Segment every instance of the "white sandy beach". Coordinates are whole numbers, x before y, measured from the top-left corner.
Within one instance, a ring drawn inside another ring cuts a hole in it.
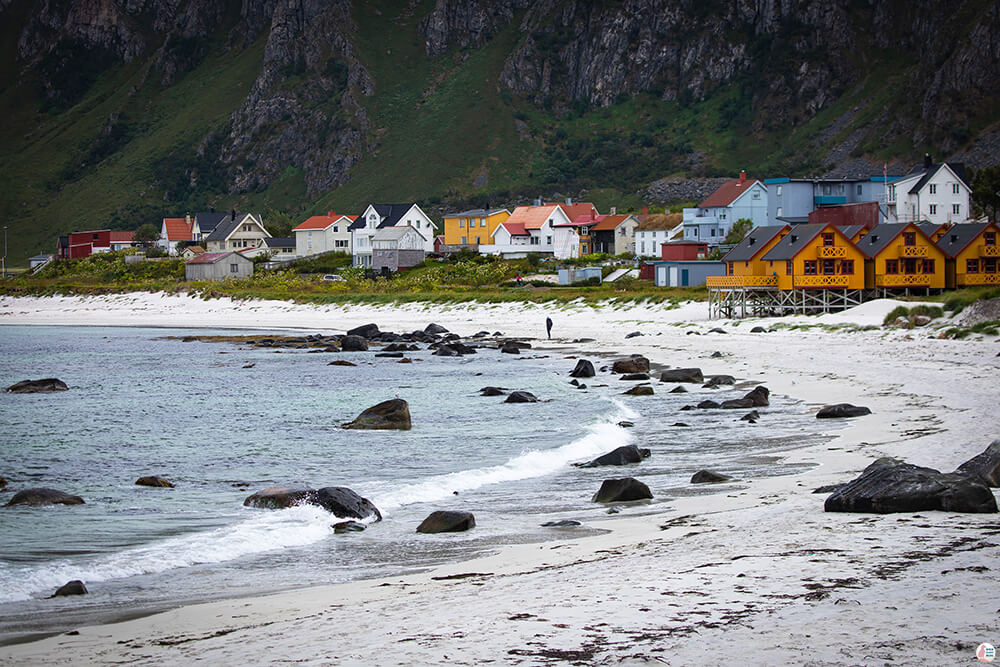
[[[942,341],[935,330],[837,329],[819,327],[750,334],[751,327],[777,321],[707,321],[707,306],[549,309],[527,305],[424,307],[319,306],[141,294],[99,297],[0,298],[0,324],[292,328],[337,332],[372,321],[392,331],[411,331],[435,322],[461,334],[500,330],[511,336],[543,338],[545,316],[554,319],[554,346],[606,355],[640,353],[657,363],[761,381],[773,392],[805,400],[810,411],[824,404],[846,402],[870,407],[874,414],[854,420],[828,443],[792,451],[787,460],[812,464],[806,473],[726,485],[716,495],[677,499],[658,514],[610,516],[597,526],[610,532],[596,536],[508,547],[496,555],[416,574],[191,606],[118,624],[79,628],[78,633],[0,648],[1,664],[151,663],[420,665],[425,664],[687,664],[704,663],[844,665],[868,664],[935,665],[970,663],[980,642],[1000,644],[1000,601],[996,596],[995,571],[1000,553],[1000,516],[929,512],[883,515],[823,513],[824,496],[810,493],[815,487],[849,480],[877,457],[888,455],[949,472],[1000,436],[997,386],[1000,345],[995,338]],[[781,319],[785,323],[878,325],[896,302],[879,301],[839,314]],[[627,473],[641,478],[641,465]]]

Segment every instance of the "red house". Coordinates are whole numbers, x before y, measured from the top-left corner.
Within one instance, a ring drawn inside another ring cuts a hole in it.
[[[666,242],[661,244],[661,257],[663,260],[684,261],[704,260],[708,253],[708,243],[697,241],[674,241],[672,242]]]
[[[96,252],[108,252],[111,248],[111,230],[106,229],[93,231],[73,232],[69,234],[69,258],[84,258]]]

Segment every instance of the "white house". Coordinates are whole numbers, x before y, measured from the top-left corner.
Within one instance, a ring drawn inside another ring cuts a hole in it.
[[[313,216],[292,229],[295,241],[295,256],[303,257],[330,252],[351,253],[351,236],[350,225],[359,217],[340,214],[330,211],[327,215]]]
[[[661,257],[661,246],[665,243],[683,238],[684,230],[682,226],[683,218],[682,214],[677,213],[673,214],[653,214],[644,216],[635,228],[634,234],[635,238],[634,253],[640,257]]]
[[[530,243],[531,236],[522,223],[512,223],[505,221],[497,226],[491,238],[492,244],[479,244],[478,249],[481,255],[498,255],[512,259],[525,257],[528,252],[534,251]]]
[[[385,227],[398,226],[411,226],[422,236],[425,252],[434,252],[435,225],[416,203],[410,204],[370,204],[361,215],[350,225],[351,237],[351,251],[354,266],[368,268],[372,267],[372,245],[371,240],[377,230]]]
[[[727,181],[695,208],[683,209],[683,239],[689,241],[698,241],[707,242],[711,245],[718,245],[727,235],[731,226],[740,219],[749,219],[754,227],[768,224],[768,190],[761,181],[748,179],[745,172],[741,172],[738,178]]]
[[[259,215],[232,212],[228,219],[221,221],[205,239],[205,243],[209,253],[219,252],[249,248],[259,248],[265,245],[264,239],[272,237],[266,229]]]
[[[936,225],[965,222],[971,219],[971,190],[964,165],[960,163],[932,163],[930,156],[925,156],[924,163],[905,176],[891,183],[889,187],[887,206],[889,223],[928,221]]]
[[[176,256],[178,252],[178,243],[185,242],[192,242],[200,238],[201,234],[197,219],[192,219],[189,214],[182,218],[162,218],[160,237],[155,244],[171,256]]]
[[[425,239],[416,229],[408,225],[399,225],[380,229],[372,236],[373,263],[372,268],[376,271],[388,270],[393,272],[420,264],[425,258]]]

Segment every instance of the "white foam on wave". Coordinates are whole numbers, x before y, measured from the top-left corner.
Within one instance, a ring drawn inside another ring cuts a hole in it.
[[[500,465],[461,471],[433,477],[418,483],[406,485],[379,496],[374,502],[385,515],[395,508],[416,503],[437,501],[450,496],[456,491],[469,491],[493,484],[516,481],[548,475],[565,467],[568,463],[597,456],[618,447],[632,443],[633,437],[628,430],[617,425],[618,421],[637,418],[638,414],[616,399],[608,398],[616,410],[603,421],[589,426],[585,435],[565,445],[551,449],[526,451]]]
[[[334,515],[316,506],[305,505],[277,511],[270,511],[236,523],[209,531],[171,538],[149,545],[91,559],[80,563],[64,560],[38,566],[12,567],[0,565],[0,603],[31,599],[38,592],[49,592],[71,580],[78,579],[89,584],[134,576],[160,573],[171,569],[224,562],[259,553],[315,543],[330,535],[332,523],[336,522]]]

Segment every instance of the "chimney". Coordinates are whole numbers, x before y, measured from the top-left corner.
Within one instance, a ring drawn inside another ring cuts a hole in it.
[[[593,207],[590,211],[590,218],[592,221],[596,219],[596,211]]]
[[[610,215],[616,215],[616,208],[617,207],[614,206],[610,207]]]
[[[541,206],[542,202],[542,199],[540,198],[536,198],[534,202],[534,205],[537,206]]]
[[[643,208],[642,206],[642,215],[648,215],[648,207],[644,206]]]
[[[329,210],[331,211],[328,211],[328,217],[332,217],[331,218],[335,216],[335,212],[333,210]]]
[[[925,170],[930,169],[933,163],[931,157],[929,153],[925,153],[924,160],[924,166]]]
[[[739,177],[739,183],[741,187],[746,181],[746,174],[745,170],[741,170]]]
[[[789,236],[790,242],[790,244],[794,244],[797,240],[798,239],[797,235],[792,234],[792,235]]]
[[[235,209],[231,209],[231,221],[235,221],[236,212]]]
[[[190,214],[188,211],[185,215],[185,222],[189,227],[191,224],[191,219]]]
[[[215,209],[214,206],[212,207],[210,207],[210,212],[214,214],[215,213]]]
[[[749,238],[748,236],[748,245],[752,246],[753,245],[754,245],[756,240],[754,237],[750,236]]]

